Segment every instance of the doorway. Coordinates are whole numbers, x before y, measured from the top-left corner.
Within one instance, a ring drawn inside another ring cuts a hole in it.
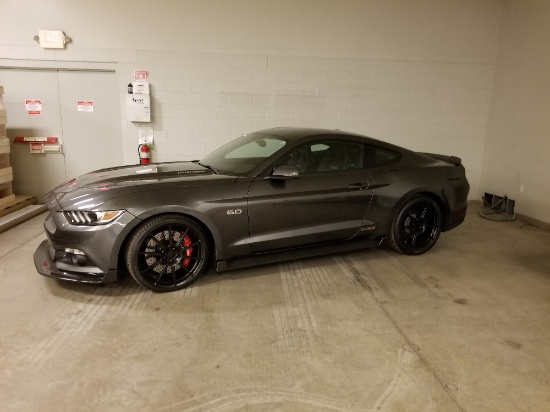
[[[7,114],[7,132],[11,145],[10,163],[13,169],[13,189],[16,194],[35,196],[39,202],[43,201],[45,194],[58,185],[79,175],[95,170],[122,164],[122,144],[120,122],[120,104],[115,72],[111,70],[100,70],[32,69],[0,69],[0,85],[4,86],[4,103]],[[58,137],[63,145],[63,153],[30,154],[29,144],[13,144],[15,136],[36,137]],[[29,113],[25,104],[26,100],[40,100],[40,113]],[[78,102],[87,102],[84,106]]]

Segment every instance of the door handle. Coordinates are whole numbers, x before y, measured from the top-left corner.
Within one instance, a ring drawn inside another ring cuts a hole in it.
[[[347,189],[350,190],[363,190],[368,188],[370,186],[366,183],[355,183],[347,186]]]

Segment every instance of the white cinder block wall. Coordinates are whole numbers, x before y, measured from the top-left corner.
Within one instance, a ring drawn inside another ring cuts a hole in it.
[[[504,5],[500,40],[485,151],[483,162],[481,190],[493,193],[507,194],[516,201],[516,210],[522,214],[546,223],[550,226],[550,11],[550,1],[506,1]]]
[[[124,89],[135,68],[149,70],[153,99],[153,114],[157,152],[153,155],[157,161],[186,160],[200,158],[216,147],[244,133],[268,127],[289,126],[336,128],[365,134],[409,147],[415,150],[454,154],[463,157],[475,193],[480,172],[493,69],[491,65],[463,63],[451,63],[282,56],[171,52],[155,53],[139,50],[134,54],[136,61],[123,64],[120,88]],[[135,162],[136,125],[123,120],[125,162]],[[148,61],[154,53],[155,63]]]
[[[500,0],[418,0],[405,2],[398,0],[300,0],[296,1],[240,0],[195,1],[183,0],[112,2],[101,0],[91,3],[57,0],[48,2],[3,0],[0,15],[0,59],[45,60],[93,62],[111,62],[115,65],[120,88],[123,156],[125,163],[136,163],[137,125],[125,120],[124,94],[135,69],[149,70],[156,151],[153,155],[155,161],[198,159],[212,149],[246,132],[274,126],[294,126],[336,128],[365,134],[416,150],[457,155],[463,158],[472,188],[470,198],[478,199],[483,155],[500,25],[501,4]],[[32,39],[39,29],[62,29],[74,39],[65,51],[42,51]]]

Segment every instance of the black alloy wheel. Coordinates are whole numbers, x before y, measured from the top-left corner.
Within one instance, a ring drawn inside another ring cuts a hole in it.
[[[182,289],[194,281],[206,267],[208,246],[207,239],[202,229],[193,221],[183,216],[177,215],[162,215],[143,223],[131,237],[127,247],[125,259],[129,272],[136,281],[143,286],[157,292],[167,292]]]
[[[395,250],[408,255],[419,255],[431,249],[437,241],[441,232],[442,222],[442,213],[438,204],[432,199],[426,196],[416,196],[405,203],[399,210],[395,216],[391,228],[389,238],[390,244]]]

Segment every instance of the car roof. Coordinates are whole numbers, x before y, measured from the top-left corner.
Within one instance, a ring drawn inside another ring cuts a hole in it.
[[[298,138],[314,136],[325,135],[339,135],[343,136],[366,137],[361,135],[342,131],[335,129],[335,130],[316,128],[285,127],[276,127],[257,131],[257,133],[268,134],[286,138],[294,139]]]
[[[308,128],[294,127],[276,127],[267,129],[260,130],[254,133],[276,136],[289,141],[306,140],[308,138],[314,138],[325,135],[330,136],[330,139],[356,140],[368,144],[380,146],[392,150],[400,152],[412,152],[405,148],[380,140],[356,133],[347,132],[336,129]]]

